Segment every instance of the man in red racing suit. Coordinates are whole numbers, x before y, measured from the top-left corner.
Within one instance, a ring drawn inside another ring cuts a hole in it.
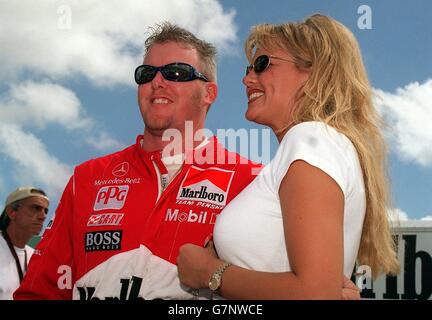
[[[238,194],[254,178],[253,169],[258,167],[240,156],[227,151],[213,137],[205,146],[195,150],[223,154],[228,159],[236,159],[231,165],[185,163],[178,174],[162,193],[159,182],[164,169],[159,152],[145,152],[140,145],[142,136],[138,136],[136,144],[122,151],[97,159],[86,162],[77,167],[62,196],[52,228],[47,229],[31,261],[29,271],[15,297],[23,298],[62,299],[100,299],[115,298],[127,300],[139,298],[149,299],[162,298],[189,299],[193,297],[188,289],[180,286],[177,275],[176,261],[179,247],[186,243],[204,244],[206,238],[211,234],[216,217],[228,202]],[[207,296],[208,292],[202,290],[201,295]]]
[[[64,191],[51,228],[46,230],[31,260],[28,271],[20,287],[14,294],[14,299],[118,299],[122,300],[167,298],[186,299],[195,297],[189,289],[181,286],[178,278],[176,263],[179,247],[186,243],[202,245],[211,234],[217,215],[255,176],[260,166],[224,149],[215,139],[195,139],[195,133],[204,127],[207,112],[217,95],[215,68],[215,50],[213,46],[198,39],[188,31],[169,24],[163,24],[147,39],[144,63],[136,69],[135,79],[138,84],[138,102],[145,125],[144,134],[136,139],[136,144],[122,151],[84,163],[76,167],[73,174]],[[168,154],[172,156],[181,155],[183,159],[178,168],[170,170],[161,155],[170,142],[162,138],[167,129],[176,129],[181,135],[181,151]],[[188,140],[186,133],[186,121],[193,123],[193,141]],[[209,296],[205,289],[198,293],[204,298]],[[192,147],[186,147],[191,141]]]

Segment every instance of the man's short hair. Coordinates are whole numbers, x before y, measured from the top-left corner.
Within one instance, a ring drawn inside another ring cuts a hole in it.
[[[197,38],[194,34],[187,30],[169,22],[162,22],[164,23],[158,24],[154,27],[150,28],[150,35],[145,42],[145,53],[144,57],[146,56],[153,45],[157,43],[163,43],[172,41],[183,44],[186,46],[197,50],[201,61],[200,71],[211,81],[216,82],[217,78],[216,63],[216,57],[217,51],[215,46],[208,42]]]

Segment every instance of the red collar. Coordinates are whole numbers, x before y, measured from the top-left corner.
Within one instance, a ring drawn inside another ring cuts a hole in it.
[[[190,152],[187,152],[185,160],[194,159],[195,154],[199,152],[201,157],[206,157],[207,148],[209,147],[209,144],[214,144],[210,150],[214,151],[213,159],[217,160],[218,149],[219,152],[225,149],[219,142],[216,136],[209,137],[209,142],[204,145],[194,149]],[[139,154],[141,154],[145,158],[153,159],[151,158],[156,157],[160,158],[162,154],[162,149],[153,151],[147,151],[142,148],[141,143],[142,138],[143,140],[143,135],[137,135],[136,140],[135,147]],[[185,162],[191,163],[189,160]]]

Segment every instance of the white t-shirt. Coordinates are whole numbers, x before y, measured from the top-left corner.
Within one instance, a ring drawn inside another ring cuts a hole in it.
[[[324,171],[337,182],[344,194],[344,274],[349,278],[353,270],[358,251],[365,212],[366,202],[362,172],[356,150],[348,138],[331,127],[319,122],[305,122],[294,126],[286,133],[273,159],[261,172],[254,181],[226,206],[216,221],[214,232],[214,242],[218,253],[221,259],[242,267],[258,271],[275,272],[284,272],[291,271],[286,249],[281,209],[278,192],[282,180],[292,162],[300,159]],[[323,241],[317,234],[316,241]]]
[[[15,260],[3,236],[0,233],[0,300],[11,300],[14,298],[12,296],[14,292],[20,285],[18,272]],[[27,261],[28,263],[34,251],[35,250],[26,244],[25,248],[21,248],[15,247],[15,250],[19,259],[23,272],[25,272],[25,250],[27,253]]]

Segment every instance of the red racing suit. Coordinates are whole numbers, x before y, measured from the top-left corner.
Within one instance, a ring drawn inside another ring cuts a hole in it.
[[[142,136],[138,136],[136,144],[116,153],[86,162],[76,167],[64,191],[51,228],[47,227],[30,262],[29,269],[21,285],[14,295],[14,299],[118,299],[122,300],[143,299],[189,299],[194,297],[189,290],[180,284],[177,273],[176,261],[180,245],[187,243],[202,245],[211,233],[217,216],[225,206],[231,200],[254,179],[261,166],[225,149],[214,136],[207,144],[188,155],[180,171],[162,193],[159,181],[166,170],[160,158],[160,152],[146,152],[141,147]],[[207,297],[207,290],[199,290],[202,296]]]

